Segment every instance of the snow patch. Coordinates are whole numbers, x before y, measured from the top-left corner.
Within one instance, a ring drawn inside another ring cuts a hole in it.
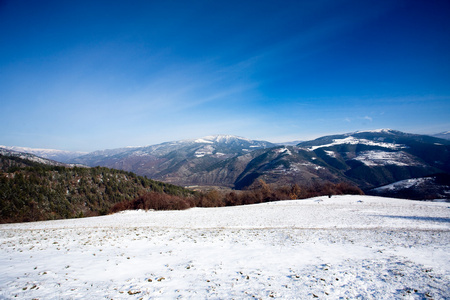
[[[328,144],[309,147],[308,150],[312,150],[311,151],[315,150],[319,148],[329,147],[337,145],[346,144],[354,145],[361,144],[372,146],[377,146],[395,150],[398,149],[405,148],[406,146],[400,144],[388,143],[373,141],[365,139],[359,139],[352,136],[342,139],[334,139],[332,143]]]
[[[357,131],[354,133],[366,133],[364,132],[371,133],[393,133],[394,131],[394,130],[386,128],[382,129],[368,130],[361,131]]]
[[[303,162],[301,163],[296,163],[291,165],[290,171],[297,172],[298,172],[302,171],[302,169],[304,170],[305,167],[310,168],[312,168],[316,170],[323,169],[324,169],[323,167],[309,162]]]
[[[384,166],[388,165],[407,166],[416,166],[420,164],[412,159],[407,153],[402,151],[396,152],[389,152],[378,150],[373,150],[369,151],[360,152],[354,159],[360,161],[368,166]]]
[[[213,141],[208,140],[201,138],[199,139],[197,139],[193,142],[198,143],[206,143],[213,144]]]
[[[212,155],[215,149],[212,145],[209,145],[205,146],[200,149],[199,149],[195,152],[195,156],[198,157],[204,157],[206,155]]]
[[[336,153],[333,151],[324,150],[327,155],[331,157],[336,158]]]
[[[374,191],[380,192],[385,191],[392,191],[400,189],[408,189],[415,186],[421,185],[427,182],[431,182],[435,179],[431,177],[427,177],[425,178],[416,178],[408,179],[400,181],[387,185],[380,187],[374,189]]]
[[[235,141],[240,140],[248,142],[253,143],[253,141],[249,139],[241,137],[230,135],[211,135],[213,136],[208,136],[198,139],[195,140],[196,143],[211,143],[209,144],[218,143],[224,143],[228,144]]]
[[[288,155],[292,155],[292,153],[288,148],[284,147],[285,148],[276,149],[276,153],[284,153]]]

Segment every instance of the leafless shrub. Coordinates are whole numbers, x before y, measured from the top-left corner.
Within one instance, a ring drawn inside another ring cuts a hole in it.
[[[111,213],[127,210],[135,210],[140,209],[147,210],[151,209],[156,210],[182,210],[194,207],[211,207],[232,206],[252,204],[275,201],[294,199],[302,199],[320,196],[325,196],[349,194],[356,194],[360,195],[364,194],[359,188],[348,183],[340,183],[336,184],[330,183],[326,183],[301,186],[297,184],[276,187],[271,186],[261,179],[254,189],[243,191],[233,191],[229,193],[222,193],[216,190],[211,190],[204,193],[199,193],[194,197],[175,196],[156,192],[149,192],[133,200],[119,202],[112,207]]]
[[[192,203],[190,203],[186,197],[176,196],[166,194],[162,193],[153,192],[149,192],[133,200],[123,201],[116,204],[111,208],[111,212],[113,213],[124,210],[137,210],[139,209],[148,210],[152,209],[157,210],[180,210],[187,209],[192,207]]]

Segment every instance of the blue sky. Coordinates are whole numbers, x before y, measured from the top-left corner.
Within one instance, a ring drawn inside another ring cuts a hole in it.
[[[324,135],[370,129],[389,128],[416,133],[434,133],[450,130],[450,3],[446,1],[342,1],[336,0],[296,1],[37,1],[0,0],[0,145],[89,151],[133,145],[147,145],[214,134],[230,134],[275,142],[310,139]]]

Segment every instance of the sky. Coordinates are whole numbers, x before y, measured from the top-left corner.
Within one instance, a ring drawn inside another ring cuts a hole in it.
[[[0,145],[83,151],[150,145],[175,140],[188,139],[217,134],[230,134],[252,139],[279,142],[313,139],[324,135],[382,128],[389,128],[413,133],[430,134],[450,130],[450,1],[412,1],[309,0],[302,1],[169,1],[68,1],[0,0]]]

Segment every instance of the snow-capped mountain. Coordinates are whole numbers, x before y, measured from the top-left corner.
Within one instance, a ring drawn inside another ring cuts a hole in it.
[[[264,141],[257,141],[230,135],[215,135],[194,139],[168,142],[149,146],[123,148],[97,151],[75,158],[74,162],[90,166],[102,166],[129,171],[158,180],[185,186],[195,185],[220,186],[241,189],[250,187],[261,179],[270,184],[278,185],[293,184],[313,184],[327,181],[336,183],[345,181],[356,185],[367,192],[371,189],[403,180],[422,177],[440,173],[450,173],[450,141],[430,136],[407,133],[389,129],[361,131],[336,135],[326,136],[310,141],[301,142],[294,146],[277,145]]]
[[[433,135],[434,137],[450,140],[450,131],[447,131],[443,132]]]
[[[74,158],[87,154],[87,152],[73,151],[58,150],[52,149],[30,148],[26,147],[8,146],[0,146],[0,147],[6,149],[18,152],[27,153],[35,155],[44,158],[64,163],[72,163]]]
[[[371,130],[322,137],[312,141],[302,142],[294,146],[281,146],[262,141],[255,141],[240,137],[225,135],[209,136],[197,139],[177,141],[142,147],[136,147],[99,151],[80,157],[77,161],[92,166],[98,165],[127,170],[156,179],[180,185],[206,185],[223,186],[240,189],[248,187],[260,179],[272,184],[289,184],[293,183],[312,184],[325,181],[337,182],[348,181],[366,190],[401,180],[426,176],[436,173],[450,173],[450,141],[428,136],[411,134],[389,129]]]
[[[276,145],[263,141],[257,141],[230,135],[215,135],[201,138],[169,142],[155,145],[140,147],[132,147],[99,151],[93,152],[75,159],[76,162],[92,166],[98,165],[130,171],[156,179],[177,184],[184,184],[188,185],[192,182],[186,179],[206,170],[216,164],[229,159],[252,152],[258,149],[270,148]]]
[[[229,135],[213,135],[195,139],[190,139],[177,141],[167,142],[155,145],[135,147],[129,147],[114,149],[96,151],[80,157],[76,160],[85,162],[91,165],[97,161],[105,157],[114,159],[118,157],[137,156],[151,156],[162,157],[174,151],[181,151],[193,157],[214,156],[232,156],[238,154],[249,152],[256,149],[273,147],[274,144],[264,141],[256,141],[241,137]]]
[[[37,156],[33,154],[29,153],[15,151],[5,148],[2,146],[0,146],[0,154],[1,156],[17,158],[24,160],[46,165],[55,166],[70,166],[67,164],[52,160]]]
[[[322,181],[340,182],[345,181],[354,183],[364,190],[406,179],[426,176],[437,173],[450,173],[450,142],[432,137],[412,134],[386,129],[381,130],[358,132],[322,137],[313,141],[303,142],[294,147],[290,146],[280,146],[268,149],[263,149],[225,161],[214,169],[210,168],[207,173],[219,178],[216,182],[226,182],[239,189],[250,186],[259,179],[274,184],[290,184],[294,183],[311,184]],[[231,177],[231,170],[236,173]],[[229,177],[222,177],[225,173]]]
[[[396,148],[403,146],[394,142],[401,137],[410,137],[415,135],[389,129],[378,129],[380,130],[362,131],[357,131],[355,132],[321,137],[311,141],[307,141],[299,143],[298,146],[311,150],[315,150],[319,148],[325,148],[336,145],[344,145],[342,144],[351,145],[361,144],[363,145],[387,147]]]
[[[267,148],[273,147],[274,144],[264,141],[258,141],[236,136],[230,135],[215,135],[211,136],[208,136],[192,141],[196,144],[206,145],[200,148],[193,154],[197,157],[202,157],[206,155],[217,155],[221,156],[229,154],[240,154],[252,151],[256,149]],[[188,144],[193,140],[188,140],[184,142]]]

